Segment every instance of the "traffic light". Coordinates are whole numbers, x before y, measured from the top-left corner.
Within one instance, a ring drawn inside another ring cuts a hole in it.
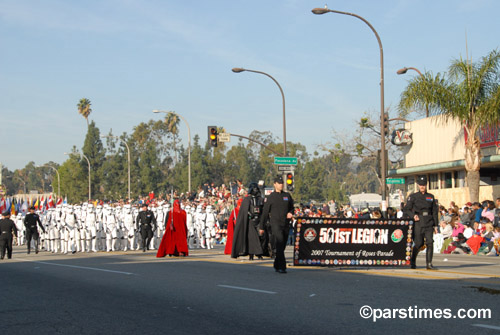
[[[384,135],[385,136],[389,134],[389,117],[388,113],[384,113],[383,123],[383,127]]]
[[[294,190],[294,176],[293,172],[289,172],[287,173],[286,174],[286,181],[285,179],[286,185],[286,190],[291,192],[292,191]]]
[[[208,126],[208,140],[211,146],[213,147],[217,147],[218,140],[218,136],[217,127],[215,126]]]

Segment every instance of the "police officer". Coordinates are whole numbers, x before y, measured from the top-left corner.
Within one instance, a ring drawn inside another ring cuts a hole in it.
[[[438,209],[437,202],[432,194],[427,192],[427,176],[417,176],[418,191],[410,195],[407,200],[407,203],[403,210],[403,213],[414,220],[413,237],[414,245],[411,257],[411,268],[416,269],[416,260],[419,250],[423,246],[425,237],[426,251],[426,266],[427,270],[437,270],[432,264],[433,252],[433,233],[437,232],[438,218]]]
[[[24,220],[24,224],[26,229],[27,253],[30,255],[31,241],[33,237],[35,244],[35,254],[36,252],[38,255],[39,237],[37,223],[45,234],[45,230],[42,225],[38,214],[35,213],[35,207],[30,207],[29,212],[26,216]]]
[[[10,218],[10,213],[11,212],[7,211],[2,214],[3,217],[0,221],[0,256],[3,261],[5,254],[6,249],[7,251],[7,255],[8,259],[12,259],[12,245],[13,235],[17,237],[17,229],[14,222]]]
[[[142,239],[142,247],[144,253],[148,249],[149,251],[149,246],[152,239],[154,235],[154,231],[156,231],[157,225],[156,219],[153,212],[150,210],[148,210],[148,206],[145,202],[141,207],[143,209],[139,213],[136,219],[136,227],[140,232]]]
[[[281,175],[277,175],[274,180],[274,191],[269,196],[265,198],[261,217],[259,225],[259,232],[262,236],[264,232],[264,226],[268,219],[270,223],[272,235],[274,236],[276,244],[276,256],[274,262],[275,271],[281,273],[286,273],[286,261],[284,253],[289,232],[289,228],[290,220],[293,216],[294,203],[290,194],[283,191],[283,179]]]

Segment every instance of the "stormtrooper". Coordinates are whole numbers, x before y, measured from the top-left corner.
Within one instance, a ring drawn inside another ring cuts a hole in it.
[[[48,210],[51,212],[49,224],[49,250],[53,253],[59,252],[60,250],[61,245],[60,238],[60,218],[59,214],[60,208],[52,208]]]
[[[103,212],[103,227],[105,231],[106,241],[106,251],[108,252],[117,250],[118,239],[118,235],[119,223],[115,214],[113,208],[106,206]]]
[[[104,231],[103,221],[104,215],[103,210],[103,206],[99,204],[99,205],[96,206],[96,215],[97,225],[96,223],[97,231],[96,239],[97,241],[97,249],[100,250],[105,250],[105,243],[106,235]]]
[[[125,244],[124,249],[124,251],[130,250],[134,250],[136,239],[136,235],[134,219],[134,214],[133,216],[131,205],[124,205],[123,219],[124,233],[126,240],[124,240]]]
[[[75,238],[76,251],[79,252],[85,251],[84,242],[85,244],[85,232],[83,228],[81,217],[81,210],[82,212],[81,206],[77,205],[73,206],[73,212],[75,215],[77,219],[76,223]],[[82,246],[82,240],[83,242],[83,249]],[[83,239],[82,237],[83,234]]]
[[[205,229],[206,213],[204,213],[202,205],[198,205],[195,214],[195,228],[196,230],[195,235],[198,242],[197,244],[197,248],[205,248]]]
[[[55,227],[57,231],[57,241],[58,245],[56,249],[61,251],[62,253],[64,249],[64,230],[65,230],[64,226],[64,222],[65,208],[63,208],[61,204],[56,206],[55,217]]]
[[[42,249],[43,247],[46,251],[50,251],[50,235],[49,233],[50,223],[52,212],[48,210],[47,209],[42,216],[42,224],[44,228],[45,232],[44,230],[42,237],[43,242]]]
[[[195,237],[195,228],[193,214],[191,206],[187,205],[185,208],[186,214],[186,221],[188,240],[188,247],[191,249],[195,248],[195,246],[197,243],[197,241]]]
[[[93,252],[98,252],[97,245],[97,228],[98,223],[97,220],[97,216],[95,212],[92,204],[87,205],[87,213],[85,217],[84,228],[85,226],[85,231],[86,251],[88,252],[92,251]]]
[[[77,215],[79,223],[79,237],[78,241],[79,241],[77,250],[83,252],[88,251],[87,246],[87,237],[86,220],[88,204],[87,203],[83,203],[81,207],[79,205],[77,211]]]
[[[208,205],[206,209],[205,230],[205,235],[206,245],[207,249],[211,249],[214,247],[216,232],[216,228],[220,227],[219,226],[216,215],[212,206]]]
[[[156,245],[158,248],[165,231],[165,219],[170,209],[170,205],[167,201],[160,206],[158,207],[156,221],[157,219],[158,228],[156,232],[155,233],[155,238],[157,242]]]
[[[20,246],[24,244],[25,242],[25,231],[24,220],[21,213],[18,213],[15,220],[15,224],[17,229],[17,245]]]
[[[76,235],[78,232],[77,227],[78,223],[77,222],[77,218],[71,205],[66,208],[66,213],[64,214],[62,219],[63,225],[63,235],[62,233],[63,240],[62,247],[63,245],[62,252],[67,255],[70,249],[73,254],[76,253],[76,244],[75,246]]]
[[[159,243],[158,233],[159,229],[156,229],[156,231],[154,233],[150,243],[149,244],[149,249],[152,250],[156,249]],[[152,212],[154,216],[156,221],[158,221],[158,209],[156,206],[152,205],[151,206],[151,212]]]

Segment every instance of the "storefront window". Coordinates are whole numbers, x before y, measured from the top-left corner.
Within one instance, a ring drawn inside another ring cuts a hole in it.
[[[439,174],[435,173],[436,174],[430,174],[429,177],[429,189],[438,189],[439,187]]]
[[[409,176],[406,178],[407,194],[408,194],[412,193],[416,191],[415,188],[415,177],[413,176]]]
[[[456,171],[457,178],[456,176],[455,186],[456,188],[460,188],[465,187],[465,177],[466,175],[465,170],[460,170],[462,171]]]
[[[444,172],[443,175],[443,188],[452,188],[452,172]]]

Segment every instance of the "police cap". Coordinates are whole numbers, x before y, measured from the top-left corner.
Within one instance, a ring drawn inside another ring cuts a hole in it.
[[[10,211],[5,211],[5,212],[1,214],[5,217],[7,217],[11,215]]]
[[[427,177],[424,175],[420,176],[417,176],[417,184],[422,186],[426,186],[427,184]]]

